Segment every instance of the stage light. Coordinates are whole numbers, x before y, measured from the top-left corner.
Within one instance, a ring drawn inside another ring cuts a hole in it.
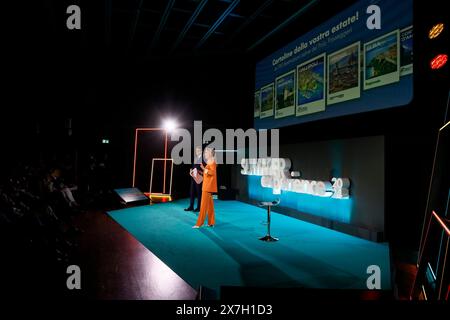
[[[175,121],[172,119],[166,119],[163,124],[163,128],[169,132],[175,130],[177,126]]]
[[[439,23],[435,25],[430,29],[430,30],[428,35],[429,39],[434,39],[438,37],[442,32],[444,29],[444,25],[443,23]]]
[[[435,69],[434,70],[442,68],[447,62],[448,58],[448,55],[446,54],[439,54],[433,58],[430,63],[430,64],[431,69]]]

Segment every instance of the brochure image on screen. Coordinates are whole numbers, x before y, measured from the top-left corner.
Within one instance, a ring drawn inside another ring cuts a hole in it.
[[[261,89],[261,105],[260,118],[264,118],[273,116],[274,110],[273,112],[274,106],[274,84],[272,83],[262,88]]]
[[[280,118],[293,115],[295,114],[295,70],[293,70],[277,78],[276,79],[276,87],[275,114],[275,118]]]
[[[328,56],[328,73],[327,77],[328,81],[327,105],[359,98],[361,93],[360,90],[360,41],[359,41],[351,45],[333,53]]]
[[[255,92],[254,97],[254,117],[258,117],[260,116],[261,104],[260,92],[259,90]]]
[[[411,26],[404,29],[400,30],[400,76],[408,75],[413,73],[413,30],[412,26]]]
[[[325,99],[325,54],[316,57],[297,66],[297,92],[296,115],[298,116],[324,111],[326,102]]]
[[[399,30],[396,30],[364,44],[364,90],[386,85],[399,81],[400,73],[400,55]]]

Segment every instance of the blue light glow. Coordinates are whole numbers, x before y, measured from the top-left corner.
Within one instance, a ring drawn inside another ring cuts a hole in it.
[[[315,196],[311,195],[292,192],[282,191],[281,195],[274,195],[271,188],[263,188],[261,185],[261,176],[247,176],[248,182],[248,193],[251,200],[260,201],[272,201],[278,197],[280,200],[280,206],[296,210],[300,212],[322,217],[332,220],[346,223],[350,223],[353,204],[353,199],[339,199]]]

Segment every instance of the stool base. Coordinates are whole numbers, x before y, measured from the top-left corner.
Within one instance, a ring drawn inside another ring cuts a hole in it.
[[[278,238],[275,238],[269,235],[267,235],[263,237],[259,239],[259,240],[267,242],[275,242],[279,240]]]

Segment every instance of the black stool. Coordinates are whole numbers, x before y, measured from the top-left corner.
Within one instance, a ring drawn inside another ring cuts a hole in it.
[[[270,218],[271,208],[273,206],[277,206],[280,202],[279,198],[278,200],[270,202],[261,202],[260,201],[259,206],[263,207],[267,207],[267,235],[259,239],[260,240],[268,242],[274,242],[280,240],[277,238],[275,238],[271,236],[270,232],[271,216]]]

